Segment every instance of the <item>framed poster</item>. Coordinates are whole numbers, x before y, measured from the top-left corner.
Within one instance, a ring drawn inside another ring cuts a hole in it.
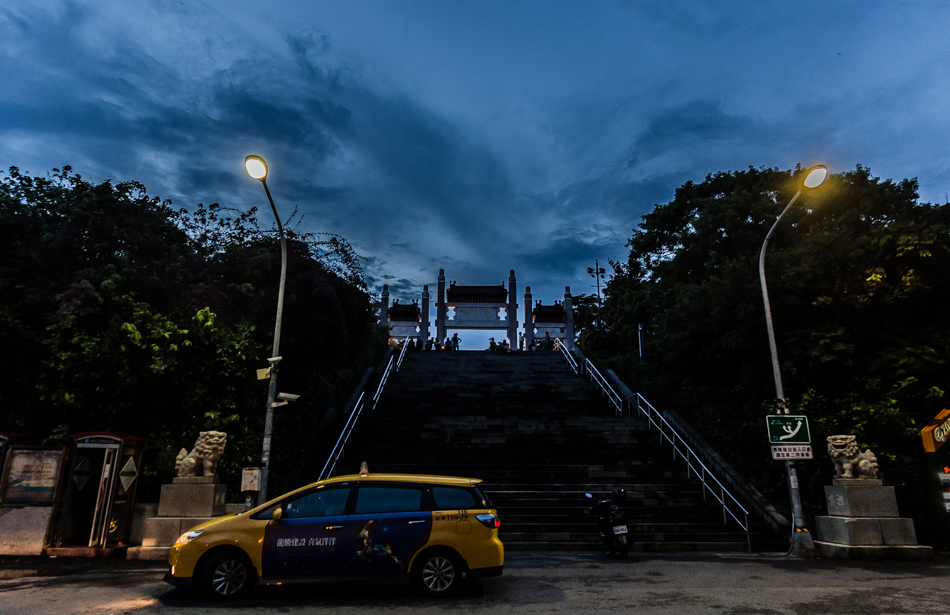
[[[52,506],[64,455],[63,449],[14,449],[8,451],[0,497],[0,505],[25,505]]]

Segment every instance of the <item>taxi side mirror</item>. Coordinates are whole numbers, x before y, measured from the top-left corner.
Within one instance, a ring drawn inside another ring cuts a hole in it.
[[[271,523],[274,524],[278,523],[282,517],[282,507],[278,507],[273,510]]]

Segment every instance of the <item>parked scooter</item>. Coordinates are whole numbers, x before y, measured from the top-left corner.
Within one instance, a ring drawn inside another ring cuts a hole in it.
[[[604,548],[612,555],[616,553],[622,558],[626,558],[632,542],[632,538],[629,530],[627,514],[619,507],[626,499],[626,490],[618,486],[612,492],[610,499],[603,500],[592,504],[589,513],[597,516],[597,524],[603,543]],[[585,497],[592,502],[594,498],[592,494],[586,492]]]

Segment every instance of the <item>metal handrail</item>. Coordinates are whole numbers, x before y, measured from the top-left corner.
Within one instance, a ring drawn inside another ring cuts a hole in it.
[[[410,338],[408,336],[404,341],[400,352],[398,360],[396,363],[396,370],[397,372],[400,368],[409,346],[409,342]]]
[[[603,394],[607,397],[617,416],[624,416],[623,404],[635,396],[638,415],[647,419],[650,426],[659,430],[661,437],[672,445],[674,458],[678,455],[686,461],[688,470],[700,480],[704,487],[704,497],[707,490],[723,506],[723,522],[727,523],[730,515],[746,533],[748,550],[751,551],[751,539],[748,512],[699,457],[675,429],[639,392],[627,398],[622,398],[589,359],[583,357],[583,370],[600,388]],[[562,352],[574,373],[582,373],[573,356],[562,346]],[[734,507],[738,507],[738,511],[732,512]],[[632,414],[628,410],[627,417]]]
[[[635,393],[638,414],[646,417],[651,425],[659,430],[661,437],[672,445],[674,452],[674,458],[678,454],[685,460],[689,469],[694,475],[698,477],[704,486],[723,507],[723,522],[727,522],[727,514],[733,518],[746,533],[749,550],[751,551],[751,540],[748,516],[748,511],[723,484],[698,456],[689,445],[676,430],[640,393]],[[731,509],[735,507],[739,509],[735,512]]]
[[[598,385],[614,409],[617,415],[622,416],[623,410],[623,401],[618,394],[595,366],[588,359],[584,358],[584,362],[586,371],[589,375],[590,379]]]
[[[344,457],[345,446],[350,440],[360,417],[367,406],[366,391],[362,391],[342,430],[340,435],[325,464],[319,476],[320,480],[331,477],[335,471],[338,461]],[[371,401],[370,413],[375,410],[381,398],[390,377],[393,373],[399,370],[406,353],[409,338],[407,336],[398,358],[391,356],[389,360]]]
[[[556,343],[556,346],[560,351],[567,361],[569,365],[575,374],[578,373],[578,365],[576,360],[566,346],[558,340]]]

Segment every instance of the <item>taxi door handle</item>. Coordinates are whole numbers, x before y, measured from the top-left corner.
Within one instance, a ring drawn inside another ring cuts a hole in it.
[[[426,523],[426,520],[422,519],[424,520],[412,520],[408,522],[408,525],[413,525]]]
[[[328,525],[324,527],[325,531],[334,531],[343,529],[343,525]]]

